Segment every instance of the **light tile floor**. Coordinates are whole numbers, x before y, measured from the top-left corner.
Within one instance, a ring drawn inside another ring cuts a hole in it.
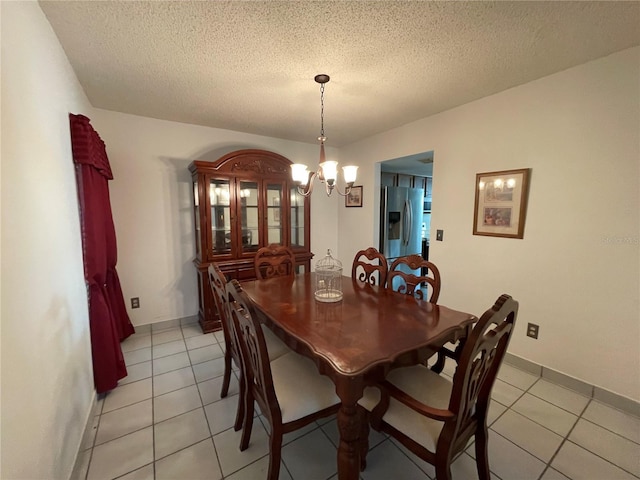
[[[99,399],[91,430],[86,437],[74,475],[75,479],[162,480],[166,479],[257,480],[265,478],[268,461],[267,434],[260,417],[256,417],[250,447],[243,453],[238,448],[240,434],[232,429],[238,397],[237,377],[233,379],[229,397],[220,399],[224,343],[221,332],[203,335],[198,324],[167,323],[140,329],[122,344],[129,374],[116,389]],[[490,412],[489,458],[493,477],[500,480],[559,479],[587,480],[640,479],[640,419],[617,410],[506,364],[501,369],[494,391]],[[332,418],[287,435],[283,449],[280,479],[297,480],[337,480],[336,451],[338,436],[336,420]],[[360,475],[362,480],[418,480],[435,478],[434,469],[389,438],[371,430],[367,469]],[[477,479],[472,447],[457,458],[452,467],[453,478],[459,480]],[[443,374],[452,375],[452,365],[448,365]]]

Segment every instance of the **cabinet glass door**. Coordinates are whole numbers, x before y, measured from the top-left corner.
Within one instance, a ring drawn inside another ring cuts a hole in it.
[[[238,204],[240,209],[240,230],[241,240],[240,244],[243,252],[254,252],[258,250],[259,246],[259,191],[257,182],[240,181],[237,196],[239,200]]]
[[[291,248],[304,247],[305,241],[305,201],[304,197],[297,193],[297,187],[292,187],[290,193],[291,225]]]
[[[211,179],[209,185],[209,198],[211,213],[212,255],[227,254],[231,252],[231,219],[230,196],[230,187],[229,180],[221,179]]]
[[[283,231],[283,216],[282,212],[283,204],[282,200],[283,190],[283,185],[280,183],[268,183],[266,189],[267,227],[267,235],[266,244],[284,244]]]
[[[199,202],[198,181],[194,182],[193,181],[194,202],[194,223],[195,227],[196,247],[196,252],[197,258],[202,259],[201,240],[201,230],[200,213]]]

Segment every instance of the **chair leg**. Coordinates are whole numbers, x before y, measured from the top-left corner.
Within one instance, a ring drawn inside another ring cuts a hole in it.
[[[443,353],[439,351],[437,354],[437,359],[433,366],[431,368],[432,371],[438,374],[440,374],[443,370],[445,365],[446,357]]]
[[[283,437],[281,432],[276,432],[277,429],[272,425],[271,427],[272,431],[270,437],[270,445],[269,464],[269,468],[267,478],[269,480],[278,480],[281,460],[281,455],[282,441]]]
[[[480,428],[476,435],[475,441],[476,463],[479,480],[490,480],[490,474],[488,456],[488,434],[486,428]]]
[[[358,408],[360,417],[361,428],[360,433],[360,441],[359,445],[360,453],[360,471],[364,471],[366,467],[366,459],[369,448],[369,444],[368,440],[370,428],[369,427],[369,412],[365,409],[359,406]]]
[[[241,440],[240,445],[240,450],[243,451],[247,449],[248,447],[251,435],[254,413],[254,400],[252,395],[248,389],[245,395],[245,403],[244,416]]]
[[[232,358],[230,352],[228,348],[226,348],[224,359],[224,367],[223,382],[220,397],[225,398],[228,394],[228,392],[232,370]]]
[[[245,414],[246,388],[244,377],[241,372],[239,383],[239,394],[237,410],[236,417],[234,424],[234,431],[238,431],[242,426]]]
[[[451,480],[451,474],[450,465],[437,463],[435,467],[436,471],[436,479],[439,480]]]

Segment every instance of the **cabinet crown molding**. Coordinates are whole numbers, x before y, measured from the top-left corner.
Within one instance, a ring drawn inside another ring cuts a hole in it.
[[[231,171],[236,172],[243,172],[250,171],[256,173],[265,175],[274,174],[286,174],[288,169],[281,165],[275,165],[266,162],[261,159],[242,159],[235,162],[231,167]]]
[[[192,173],[198,170],[205,169],[221,173],[234,174],[250,172],[259,175],[274,176],[290,176],[290,165],[293,163],[285,157],[274,152],[256,149],[247,149],[230,152],[213,162],[197,160],[192,163],[189,168]]]

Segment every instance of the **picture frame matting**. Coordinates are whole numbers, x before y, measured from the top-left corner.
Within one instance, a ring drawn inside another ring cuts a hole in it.
[[[350,191],[345,197],[345,207],[362,207],[363,203],[363,186],[353,186]]]

